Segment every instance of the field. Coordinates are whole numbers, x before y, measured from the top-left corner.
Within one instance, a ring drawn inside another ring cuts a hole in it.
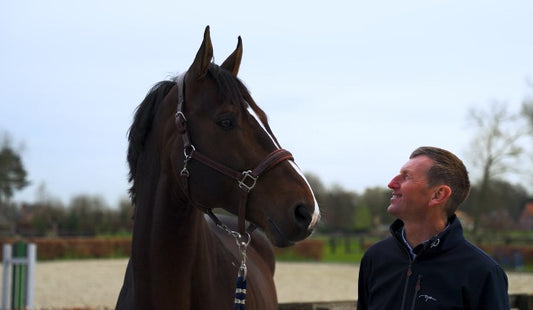
[[[102,259],[98,260],[77,260],[38,262],[36,268],[35,301],[36,309],[59,309],[68,308],[113,309],[121,286],[127,261],[126,259]],[[275,277],[280,303],[304,301],[330,301],[353,300],[357,299],[357,282],[358,266],[354,264],[326,263],[278,262]],[[533,294],[533,273],[519,273],[509,272],[510,294],[525,293]]]

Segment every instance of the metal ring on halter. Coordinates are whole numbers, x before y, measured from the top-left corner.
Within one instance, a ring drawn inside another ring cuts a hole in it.
[[[236,243],[239,248],[240,249],[245,251],[251,240],[251,235],[247,232],[246,231],[244,236],[240,234],[237,232],[232,231],[232,234],[235,238]],[[246,242],[242,241],[244,237],[247,237],[247,241]],[[237,236],[233,235],[233,233],[236,233]]]
[[[189,173],[190,174],[187,167],[188,162],[192,157],[192,155],[195,150],[195,149],[194,145],[190,145],[189,147],[184,148],[184,150],[183,152],[185,157],[184,161],[184,165],[183,168],[180,173],[181,176],[189,177]],[[189,149],[189,153],[188,151]]]
[[[216,223],[216,226],[223,230],[234,238],[236,243],[240,250],[242,248],[246,249],[246,247],[250,244],[251,240],[251,236],[249,232],[245,232],[244,236],[239,233],[239,232],[232,230],[226,225],[222,223]],[[244,237],[248,238],[247,239],[245,243],[243,237]]]
[[[184,155],[188,161],[192,156],[192,153],[196,150],[194,146],[195,145],[191,145],[188,147],[184,148]]]

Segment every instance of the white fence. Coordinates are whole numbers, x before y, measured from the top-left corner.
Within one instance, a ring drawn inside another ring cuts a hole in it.
[[[29,244],[19,243],[12,244],[4,244],[3,249],[2,305],[2,310],[33,309],[36,253],[36,245],[32,243]]]

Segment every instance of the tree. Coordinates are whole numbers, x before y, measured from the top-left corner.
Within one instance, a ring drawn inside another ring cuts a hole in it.
[[[531,139],[530,138],[531,141],[529,145],[533,145],[533,132],[533,96],[529,96],[524,99],[522,103],[522,110],[521,112],[529,127],[529,135]],[[531,161],[529,162],[533,163],[533,149],[530,147],[529,152],[529,154]],[[529,82],[529,86],[533,91],[533,82]],[[533,180],[533,176],[532,178],[533,173],[528,174],[531,178],[530,180]]]
[[[533,129],[533,96],[529,96],[525,98],[524,99],[522,103],[522,112],[523,116],[527,119],[529,123],[530,129]],[[531,89],[532,91],[533,89],[533,82],[531,81],[527,81],[527,83]]]
[[[20,190],[29,184],[26,178],[26,172],[24,168],[19,154],[13,148],[9,137],[6,133],[1,143],[0,141],[0,231],[9,232],[11,235],[14,231],[15,225],[15,221],[17,214],[17,207],[9,201],[16,190]]]
[[[367,231],[372,228],[372,216],[369,207],[364,204],[360,204],[355,207],[354,221],[353,226],[355,231]]]
[[[526,129],[520,122],[520,115],[511,113],[507,109],[507,105],[502,103],[495,102],[488,106],[488,110],[480,109],[470,109],[469,118],[473,123],[477,130],[470,146],[470,160],[479,174],[479,178],[476,183],[478,184],[478,191],[477,204],[473,207],[474,229],[474,233],[478,228],[481,216],[481,212],[488,203],[489,192],[491,183],[506,174],[519,172],[520,160],[524,153],[523,143],[527,133]]]
[[[65,222],[61,228],[65,232],[68,234],[74,234],[87,236],[91,236],[106,232],[107,228],[111,227],[111,223],[112,219],[109,215],[110,211],[102,198],[98,196],[82,195],[73,197],[67,209]]]
[[[513,227],[497,224],[505,219],[503,217],[508,216],[511,223],[518,222],[523,206],[523,202],[529,197],[526,188],[518,184],[512,184],[503,180],[492,180],[489,185],[489,190],[487,194],[486,201],[483,205],[483,213],[480,217],[479,223],[483,223],[483,228],[493,227],[490,229],[497,229],[501,230]],[[476,200],[479,198],[479,187],[473,184],[469,198],[461,205],[460,209],[470,214],[474,214],[474,209],[481,204]]]
[[[522,112],[525,118],[528,120],[530,128],[532,128],[533,130],[533,99],[525,99],[522,105]]]
[[[321,224],[321,229],[326,232],[349,232],[355,229],[355,220],[356,207],[359,202],[359,196],[354,192],[348,191],[344,189],[339,185],[334,185],[334,186],[321,194],[319,202],[321,209],[322,217]]]
[[[372,224],[375,228],[379,228],[379,226],[384,224],[388,226],[394,219],[394,217],[387,213],[387,208],[390,203],[391,194],[392,194],[391,190],[385,187],[372,187],[366,189],[362,195],[362,199],[369,208],[371,214],[372,220]]]
[[[16,190],[20,190],[27,186],[29,183],[27,179],[27,174],[22,162],[20,155],[15,151],[11,144],[11,141],[7,135],[3,139],[2,145],[0,147],[0,204],[10,199]]]
[[[310,173],[305,173],[305,176],[314,193],[316,199],[320,206],[321,202],[321,196],[325,194],[326,193],[326,189],[323,183],[320,178],[316,174]]]
[[[43,181],[38,187],[36,193],[36,201],[33,205],[34,213],[32,217],[32,222],[33,234],[37,236],[44,236],[55,237],[59,235],[59,227],[61,223],[65,221],[66,213],[65,209],[60,199],[53,197],[51,193],[46,189],[46,185]]]

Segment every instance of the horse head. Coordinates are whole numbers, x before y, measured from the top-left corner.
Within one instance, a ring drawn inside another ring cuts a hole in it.
[[[180,190],[178,194],[204,210],[222,208],[234,214],[244,214],[247,221],[263,229],[273,244],[277,246],[288,246],[309,236],[320,217],[318,205],[309,184],[289,153],[281,148],[269,126],[266,115],[258,106],[243,83],[237,78],[242,56],[242,42],[240,36],[235,51],[219,66],[213,63],[213,50],[208,26],[205,31],[203,41],[192,64],[187,71],[177,78],[177,87],[166,96],[161,114],[162,121],[160,145],[163,167],[167,167]],[[238,210],[244,196],[246,196],[244,210]],[[253,175],[261,165],[265,165],[259,175]]]

